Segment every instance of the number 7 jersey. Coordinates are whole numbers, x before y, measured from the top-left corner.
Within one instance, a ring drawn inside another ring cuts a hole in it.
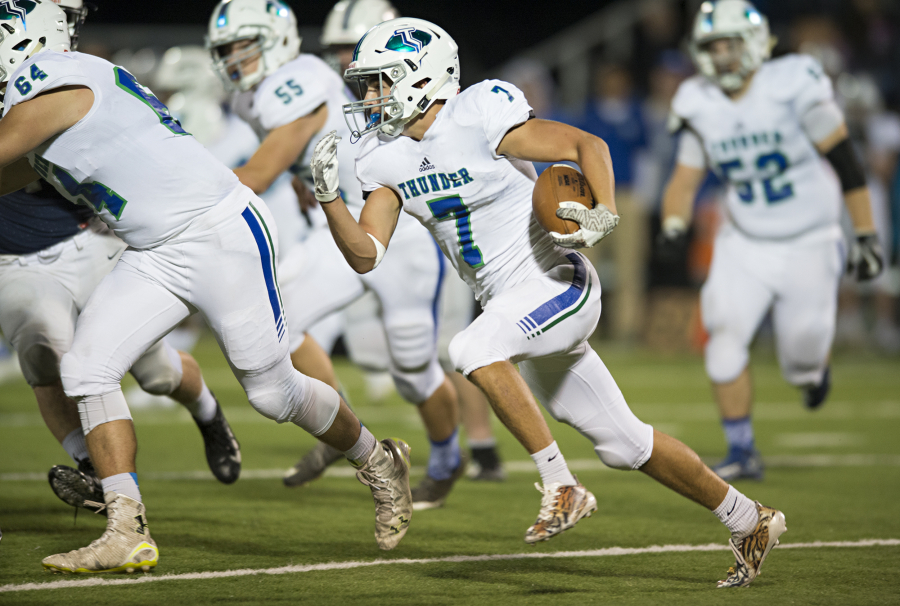
[[[32,99],[39,94],[62,86],[79,85],[91,88],[95,100],[87,115],[72,127],[53,137],[27,155],[36,172],[71,202],[89,206],[129,245],[136,248],[152,248],[185,230],[191,220],[217,204],[239,186],[237,177],[182,128],[159,100],[124,69],[99,58],[79,53],[43,51],[26,60],[12,75],[7,91],[4,115],[15,105]]]
[[[357,156],[356,171],[365,193],[385,186],[397,193],[406,212],[418,219],[432,234],[461,277],[467,282],[483,306],[495,294],[566,261],[563,254],[533,218],[531,200],[536,174],[531,163],[496,155],[496,149],[508,131],[529,119],[531,109],[521,92],[512,85],[498,80],[488,80],[472,86],[446,102],[421,141],[404,136],[393,138],[373,132],[362,139]]]
[[[729,184],[726,205],[732,224],[749,236],[766,239],[781,239],[836,226],[840,215],[840,188],[833,174],[802,127],[801,118],[811,107],[834,99],[831,82],[814,59],[803,55],[787,55],[764,63],[756,73],[745,95],[736,101],[731,100],[716,86],[701,76],[695,76],[682,83],[672,103],[672,111],[679,124],[701,139],[707,166]]]

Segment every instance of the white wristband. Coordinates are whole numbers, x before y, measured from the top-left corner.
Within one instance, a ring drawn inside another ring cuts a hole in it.
[[[682,217],[675,215],[671,215],[664,220],[662,226],[662,231],[667,237],[671,237],[681,235],[687,231],[687,224]]]
[[[386,251],[385,247],[376,237],[371,234],[366,234],[371,238],[375,245],[376,249],[376,256],[375,263],[373,269],[377,267],[380,263]]]

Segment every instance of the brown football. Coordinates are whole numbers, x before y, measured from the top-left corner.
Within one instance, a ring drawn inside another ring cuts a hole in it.
[[[545,170],[540,176],[534,186],[532,202],[534,215],[538,222],[545,231],[566,234],[573,233],[580,228],[575,222],[561,219],[555,214],[563,202],[574,202],[579,203],[590,209],[595,206],[595,200],[584,176],[577,170],[568,165],[560,164],[555,164]]]

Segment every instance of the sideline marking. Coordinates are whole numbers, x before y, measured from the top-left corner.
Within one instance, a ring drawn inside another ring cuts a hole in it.
[[[334,562],[306,565],[296,565],[263,569],[240,569],[221,571],[162,575],[120,579],[107,579],[95,577],[82,580],[64,580],[42,583],[13,584],[0,586],[0,593],[35,590],[44,590],[80,587],[112,586],[176,580],[201,580],[259,575],[263,574],[270,575],[351,569],[387,565],[404,564],[463,563],[527,559],[592,557],[602,557],[660,553],[728,551],[729,546],[718,544],[692,545],[675,545],[628,548],[614,547],[595,550],[546,553],[524,553],[469,556],[452,556],[437,558]],[[838,548],[884,546],[900,546],[900,539],[867,539],[857,541],[817,542],[779,544],[779,549],[816,548]]]
[[[874,467],[900,467],[900,455],[882,454],[845,454],[841,455],[819,454],[808,455],[774,455],[763,458],[765,466],[769,468]],[[175,481],[216,480],[209,470],[171,472],[146,472],[138,474],[141,480],[166,480]],[[250,469],[241,471],[240,480],[281,479],[285,473],[285,469]],[[571,471],[609,471],[598,459],[575,459],[566,461]],[[0,481],[47,481],[47,472],[21,472],[19,473],[0,473]],[[503,466],[508,473],[537,473],[533,461],[516,461],[504,461]],[[326,470],[324,477],[337,477],[346,478],[355,477],[355,469],[349,466],[335,465]],[[411,475],[420,475],[425,473],[425,467],[415,466],[410,469]]]

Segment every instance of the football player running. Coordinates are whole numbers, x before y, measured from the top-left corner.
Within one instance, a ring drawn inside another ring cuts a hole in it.
[[[292,361],[301,372],[340,389],[329,356],[306,332],[320,319],[360,298],[368,290],[374,291],[379,300],[390,353],[390,370],[400,395],[418,407],[431,443],[427,477],[415,492],[414,499],[442,500],[466,467],[458,445],[456,391],[438,363],[436,341],[436,312],[445,260],[431,236],[409,216],[398,222],[395,242],[397,249],[378,271],[361,278],[346,264],[329,230],[313,231],[300,249],[304,269],[285,287],[284,295]],[[309,54],[301,54],[295,14],[282,2],[262,0],[229,0],[218,3],[210,18],[207,43],[222,78],[236,90],[232,105],[238,115],[252,126],[263,143],[247,163],[234,171],[243,183],[257,192],[265,191],[276,178],[290,168],[307,177],[314,142],[333,129],[349,135],[341,106],[349,101],[343,81],[325,62]],[[363,192],[354,177],[352,150],[345,150],[344,196],[357,217],[363,205]],[[315,448],[317,466],[304,472],[306,479],[316,478],[340,453],[324,444]]]
[[[503,481],[505,475],[496,447],[496,441],[491,430],[489,405],[481,392],[462,376],[454,370],[449,359],[447,348],[454,335],[471,323],[474,304],[471,290],[462,279],[450,272],[445,276],[440,306],[439,339],[438,351],[441,364],[457,391],[461,421],[465,430],[473,464],[472,478],[478,480]],[[334,5],[326,20],[321,38],[324,60],[343,75],[352,60],[354,49],[360,38],[372,27],[384,21],[399,17],[399,13],[393,5],[385,0],[341,0]],[[348,331],[347,344],[352,356],[355,336]]]
[[[277,253],[271,216],[262,202],[173,119],[164,105],[125,70],[96,57],[70,51],[65,14],[54,4],[42,2],[25,9],[25,15],[7,13],[0,48],[0,86],[5,85],[0,133],[0,189],[4,194],[42,177],[72,202],[90,206],[128,247],[113,270],[103,278],[78,317],[73,344],[60,363],[64,394],[77,402],[90,456],[103,485],[108,524],[104,535],[86,547],[45,558],[42,565],[54,571],[81,572],[147,571],[158,563],[159,550],[150,535],[135,468],[136,445],[132,420],[119,384],[122,376],[149,347],[195,311],[201,313],[214,333],[234,373],[255,410],[278,423],[291,422],[345,453],[358,470],[357,477],[370,488],[376,503],[376,543],[383,549],[393,549],[405,533],[411,515],[406,444],[388,439],[379,444],[330,386],[301,374],[291,366],[274,262]]]
[[[856,231],[855,270],[858,280],[870,280],[882,270],[882,254],[875,232],[865,177],[852,148],[841,111],[835,103],[830,79],[811,56],[792,54],[769,61],[771,42],[766,18],[745,0],[705,1],[696,17],[690,47],[700,74],[684,82],[672,102],[671,127],[681,133],[676,166],[664,194],[661,248],[674,249],[685,237],[697,191],[709,168],[727,183],[726,221],[717,234],[710,273],[701,293],[702,318],[710,337],[705,350],[705,361],[729,447],[728,456],[714,469],[723,479],[763,478],[762,460],[755,446],[750,416],[752,395],[748,348],[763,318],[772,310],[779,361],[784,379],[803,390],[805,406],[814,410],[824,403],[830,388],[829,357],[835,329],[838,284],[844,265],[843,240],[839,224],[841,191]],[[830,162],[840,183],[832,177],[822,156]]]
[[[595,245],[617,225],[610,157],[603,140],[567,125],[536,119],[522,93],[511,84],[497,80],[484,81],[459,93],[460,69],[456,44],[446,31],[424,20],[403,18],[385,22],[371,29],[358,45],[346,79],[365,87],[364,100],[344,106],[347,117],[360,141],[355,169],[368,199],[358,221],[348,210],[339,192],[338,137],[332,132],[317,144],[312,163],[316,196],[324,205],[329,225],[349,265],[364,274],[380,264],[401,211],[406,211],[426,226],[484,307],[484,313],[452,341],[449,352],[456,367],[484,391],[497,415],[532,456],[543,482],[540,514],[524,536],[527,543],[549,539],[597,509],[595,497],[572,475],[537,406],[535,395],[553,417],[574,427],[592,442],[601,461],[615,469],[637,469],[713,511],[729,529],[737,564],[720,586],[746,585],[755,578],[760,565],[785,528],[783,513],[753,502],[716,476],[688,447],[635,418],[607,369],[587,341],[600,316],[600,287],[595,270],[581,254],[568,249]],[[530,201],[536,176],[531,161],[551,162],[574,161],[582,170],[599,204],[593,209],[560,209],[558,216],[577,221],[581,228],[571,235],[546,234],[533,217]],[[417,170],[426,155],[433,167],[422,175]]]
[[[38,181],[28,189],[0,197],[0,327],[18,353],[23,373],[33,392],[46,425],[78,467],[55,465],[47,476],[56,495],[69,505],[95,510],[103,504],[103,489],[89,457],[76,403],[65,396],[60,376],[60,360],[72,344],[77,317],[100,280],[112,269],[125,247],[86,207],[73,205],[46,182]],[[196,361],[188,354],[176,351],[162,340],[151,347],[129,370],[148,394],[169,396],[189,409],[203,436],[208,464],[216,478],[223,483],[236,482],[241,468],[240,448],[217,402],[204,382]],[[68,28],[74,49],[86,12],[82,0],[58,0],[68,19]]]

